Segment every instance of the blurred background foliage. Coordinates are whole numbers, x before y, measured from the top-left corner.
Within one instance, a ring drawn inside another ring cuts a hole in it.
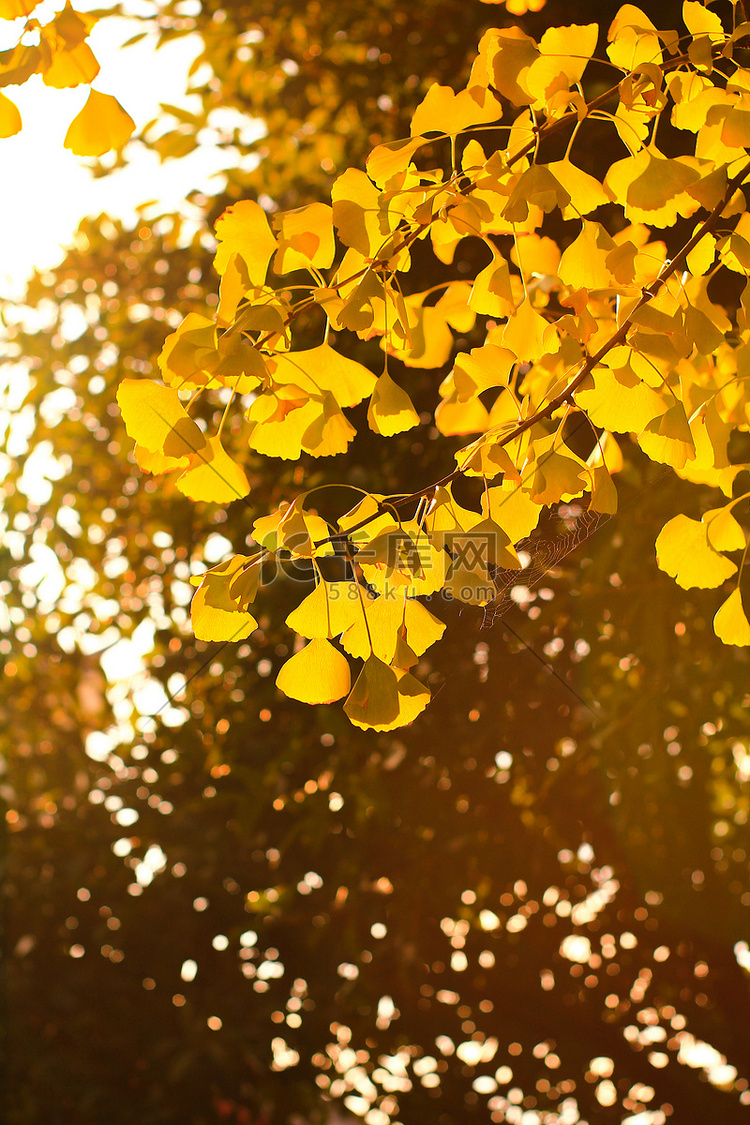
[[[209,645],[192,640],[187,613],[192,568],[243,548],[253,519],[296,491],[334,478],[379,491],[418,487],[444,472],[453,448],[429,426],[385,443],[364,428],[344,460],[291,464],[250,456],[251,503],[196,505],[136,470],[113,398],[121,377],[151,372],[163,338],[185,313],[216,303],[210,226],[228,203],[248,196],[282,209],[325,198],[335,174],[362,161],[373,144],[407,135],[410,114],[432,81],[460,85],[484,28],[516,21],[536,36],[548,25],[599,20],[605,30],[617,4],[555,1],[519,19],[478,0],[203,3],[178,2],[156,8],[143,27],[163,38],[199,34],[213,77],[199,89],[203,112],[163,118],[143,135],[168,160],[191,152],[212,109],[227,106],[266,124],[259,140],[225,136],[238,158],[216,197],[190,196],[202,223],[171,213],[127,229],[103,215],[85,222],[63,264],[32,279],[24,308],[12,310],[12,355],[30,368],[31,388],[7,442],[0,586],[4,600],[2,732],[7,810],[7,1122],[288,1125],[365,1119],[366,1125],[536,1121],[745,1122],[748,1111],[750,702],[747,651],[723,647],[708,627],[712,592],[682,591],[654,566],[654,532],[677,510],[695,516],[713,497],[665,475],[629,445],[619,483],[621,507],[542,577],[532,599],[500,616],[442,603],[432,608],[449,623],[446,639],[421,667],[437,697],[415,724],[393,735],[357,731],[336,708],[306,709],[275,690],[276,665],[293,640],[280,623],[292,602],[288,582],[274,582],[253,644]],[[409,392],[426,417],[435,406],[438,373],[409,371]],[[132,636],[151,653],[135,675],[118,640]],[[643,5],[661,26],[677,26],[677,4]],[[545,535],[566,531],[566,511],[552,516]],[[181,687],[176,700],[152,719],[141,717]],[[433,283],[416,260],[414,290]],[[370,345],[352,340],[352,355],[366,363]],[[467,274],[475,267],[468,241],[461,248]]]

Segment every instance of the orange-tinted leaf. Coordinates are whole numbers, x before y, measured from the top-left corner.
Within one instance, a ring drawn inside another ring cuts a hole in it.
[[[122,107],[115,97],[101,93],[92,89],[83,108],[70,124],[64,140],[64,147],[80,157],[98,157],[113,149],[121,149],[129,139],[135,128],[135,123]]]

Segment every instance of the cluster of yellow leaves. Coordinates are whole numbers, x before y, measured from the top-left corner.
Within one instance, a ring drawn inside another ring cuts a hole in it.
[[[258,626],[248,607],[259,591],[263,558],[272,554],[304,561],[319,576],[315,589],[286,621],[307,643],[280,669],[279,689],[310,704],[346,698],[345,712],[357,724],[383,730],[413,719],[430,695],[410,671],[443,629],[418,599],[438,595],[484,606],[495,597],[495,572],[522,566],[514,546],[534,532],[543,508],[576,499],[605,515],[617,512],[616,475],[628,440],[686,480],[721,491],[728,502],[696,520],[678,514],[657,539],[657,564],[683,586],[717,587],[739,571],[728,555],[746,548],[746,532],[733,514],[737,478],[750,467],[729,457],[731,435],[750,429],[750,288],[733,319],[711,299],[709,280],[715,271],[750,272],[750,223],[740,186],[750,173],[750,75],[733,56],[750,26],[729,27],[699,0],[684,0],[682,32],[658,29],[640,9],[626,3],[608,29],[606,55],[621,77],[611,89],[587,99],[587,70],[602,34],[598,24],[549,28],[538,43],[515,26],[487,31],[464,90],[434,85],[413,114],[410,137],[374,148],[364,170],[346,169],[333,184],[331,201],[274,214],[247,200],[230,207],[216,224],[219,301],[214,316],[191,313],[167,340],[158,361],[163,381],[124,380],[118,397],[139,465],[150,473],[178,473],[176,487],[191,499],[226,503],[250,491],[236,452],[242,439],[257,454],[294,460],[340,455],[356,436],[347,410],[366,400],[368,426],[384,438],[408,431],[423,422],[409,395],[410,369],[436,370],[434,424],[442,435],[467,438],[443,481],[410,496],[366,496],[332,528],[298,498],[253,525],[260,555],[230,559],[202,578],[192,606],[195,634],[205,640],[247,637]],[[425,291],[410,291],[412,251],[421,241],[448,275],[465,238],[479,246],[485,262],[472,279],[459,274]],[[607,122],[628,154],[584,170],[575,160],[575,137],[592,120]],[[728,644],[748,644],[750,631],[737,587],[716,615],[715,633]],[[323,581],[316,561],[337,543],[347,552],[353,580],[334,586]],[[344,335],[379,344],[383,362],[375,370],[339,353],[335,342]],[[485,481],[480,512],[458,506],[450,485],[461,474]],[[210,437],[189,413],[204,394],[226,406],[217,434]],[[322,342],[300,348],[294,335],[300,314],[320,318]],[[666,155],[656,142],[662,116],[685,141],[683,155]],[[690,219],[693,234],[669,257],[664,231]],[[565,157],[546,161],[546,138],[567,128],[571,139]],[[585,460],[569,446],[569,434],[582,427],[591,436]],[[562,219],[575,225],[560,245],[547,232]],[[221,443],[226,421],[234,409],[230,454]],[[365,662],[352,688],[347,655]]]
[[[45,25],[32,15],[41,0],[0,0],[0,19],[19,22],[19,38],[16,46],[0,53],[0,87],[22,84],[34,74],[41,74],[44,85],[60,89],[92,84],[101,69],[87,40],[97,17],[74,10],[70,2]],[[98,157],[112,149],[119,149],[127,142],[136,125],[114,96],[91,89],[85,105],[72,121],[66,134],[64,146],[79,156]],[[22,130],[21,115],[15,103],[0,92],[0,138],[11,137]],[[29,33],[38,35],[38,43],[28,42]]]

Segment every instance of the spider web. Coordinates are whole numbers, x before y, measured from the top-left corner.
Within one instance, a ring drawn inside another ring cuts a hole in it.
[[[497,592],[496,597],[485,607],[482,628],[490,627],[515,605],[519,604],[512,595],[515,588],[520,587],[530,592],[573,551],[597,531],[600,526],[610,520],[611,516],[594,512],[575,504],[561,504],[550,510],[540,526],[528,537],[516,543],[516,550],[525,565],[522,570],[509,570],[497,568],[492,576]]]

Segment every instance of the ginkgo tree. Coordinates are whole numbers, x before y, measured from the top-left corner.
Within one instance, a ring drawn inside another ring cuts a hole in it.
[[[383,731],[409,723],[426,707],[431,693],[415,674],[421,654],[444,633],[437,609],[441,597],[483,607],[494,600],[498,573],[523,569],[516,545],[535,531],[545,507],[572,502],[604,515],[617,511],[616,478],[627,439],[683,480],[716,490],[717,502],[697,521],[677,511],[655,538],[658,566],[684,588],[716,588],[733,581],[714,617],[714,631],[725,644],[750,645],[739,583],[747,552],[747,533],[738,517],[750,494],[742,485],[750,412],[747,384],[750,320],[746,287],[733,314],[712,299],[712,280],[723,273],[745,277],[750,266],[750,233],[743,188],[750,176],[750,71],[741,66],[750,29],[741,9],[684,0],[682,29],[660,29],[633,4],[622,7],[607,30],[594,24],[549,28],[538,42],[516,27],[489,30],[482,39],[465,89],[433,85],[412,117],[410,138],[374,147],[364,169],[341,170],[329,199],[272,215],[251,199],[231,205],[216,223],[219,302],[206,316],[192,311],[167,339],[158,361],[162,380],[123,379],[117,398],[142,471],[174,476],[177,489],[195,502],[252,502],[239,446],[271,459],[343,458],[357,434],[348,410],[367,403],[367,426],[385,440],[424,424],[409,395],[410,370],[451,368],[434,387],[434,424],[446,440],[445,474],[428,485],[394,494],[364,493],[350,484],[351,503],[332,520],[319,514],[319,489],[288,496],[273,513],[256,512],[249,555],[235,555],[194,579],[193,628],[199,640],[233,641],[252,636],[273,559],[307,579],[304,596],[285,623],[305,641],[280,669],[276,685],[290,697],[313,705],[341,700],[352,724]],[[602,149],[596,176],[576,164],[576,140],[604,124],[620,142]],[[381,360],[367,366],[339,353],[336,342],[346,333],[378,344]],[[452,266],[463,239],[479,240],[487,261],[471,280]],[[442,282],[416,293],[410,281],[415,256],[431,256]],[[459,505],[453,486],[466,476],[484,487],[477,511]],[[192,417],[204,396],[225,406],[215,434]],[[319,344],[300,347],[298,327],[319,324]],[[325,568],[332,555],[344,560],[347,578],[331,582]],[[675,227],[686,232],[677,248],[668,248]],[[568,240],[549,236],[567,222]]]

